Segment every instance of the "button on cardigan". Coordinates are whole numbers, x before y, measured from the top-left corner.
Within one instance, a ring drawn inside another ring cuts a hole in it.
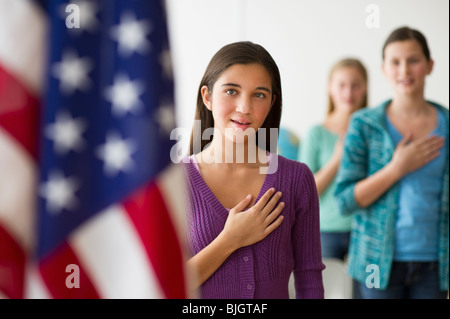
[[[324,298],[324,292],[322,278],[322,271],[325,267],[322,262],[320,241],[318,197],[313,174],[305,164],[276,155],[270,154],[269,172],[274,170],[274,174],[267,174],[257,200],[271,187],[283,193],[282,199],[286,204],[282,214],[284,219],[281,225],[260,242],[239,249],[232,253],[210,278],[200,286],[200,297],[216,299],[274,299],[289,298],[288,284],[291,273],[294,272],[296,298]],[[196,157],[192,156],[183,160],[187,181],[189,197],[188,214],[189,235],[188,244],[193,256],[214,240],[223,229],[229,212],[219,201],[206,184],[194,162]]]

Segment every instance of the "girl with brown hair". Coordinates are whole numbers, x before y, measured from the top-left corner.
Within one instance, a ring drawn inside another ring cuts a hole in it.
[[[324,267],[321,261],[317,193],[312,173],[305,165],[285,158],[274,153],[281,115],[282,100],[280,74],[277,66],[270,54],[261,46],[250,42],[236,42],[228,45],[219,50],[210,61],[199,87],[195,120],[200,124],[200,128],[194,127],[191,142],[191,154],[184,162],[189,188],[189,243],[192,255],[187,265],[197,276],[196,282],[202,298],[289,298],[288,284],[291,273],[294,271],[296,298],[323,298],[322,271]]]

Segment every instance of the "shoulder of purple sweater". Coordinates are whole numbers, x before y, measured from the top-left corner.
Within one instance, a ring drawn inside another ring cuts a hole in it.
[[[306,174],[308,178],[313,177],[313,173],[305,163],[300,162],[296,160],[289,159],[281,155],[277,155],[278,157],[278,166],[280,170],[280,173],[284,174],[288,173],[295,178],[302,178]]]
[[[288,159],[278,154],[278,178],[283,182],[281,182],[284,186],[284,191],[288,190],[289,192],[293,192],[299,195],[298,198],[299,204],[305,200],[309,200],[313,196],[317,196],[316,184],[315,183],[314,175],[306,164],[295,160]]]

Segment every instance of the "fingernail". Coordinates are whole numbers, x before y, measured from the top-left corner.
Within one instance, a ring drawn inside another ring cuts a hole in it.
[[[282,196],[282,192],[280,191],[276,194],[281,197]]]

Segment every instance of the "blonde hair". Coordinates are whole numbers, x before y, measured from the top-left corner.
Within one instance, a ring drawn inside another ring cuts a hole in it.
[[[329,76],[328,82],[330,83],[334,72],[342,68],[349,67],[354,68],[359,71],[365,81],[367,87],[368,80],[367,71],[365,67],[358,59],[350,58],[346,58],[341,60],[340,60],[334,64],[330,71]],[[328,92],[328,102],[327,115],[329,115],[334,111],[335,107],[330,94]],[[361,104],[359,108],[367,107],[368,101],[368,94],[366,89],[366,93]]]

